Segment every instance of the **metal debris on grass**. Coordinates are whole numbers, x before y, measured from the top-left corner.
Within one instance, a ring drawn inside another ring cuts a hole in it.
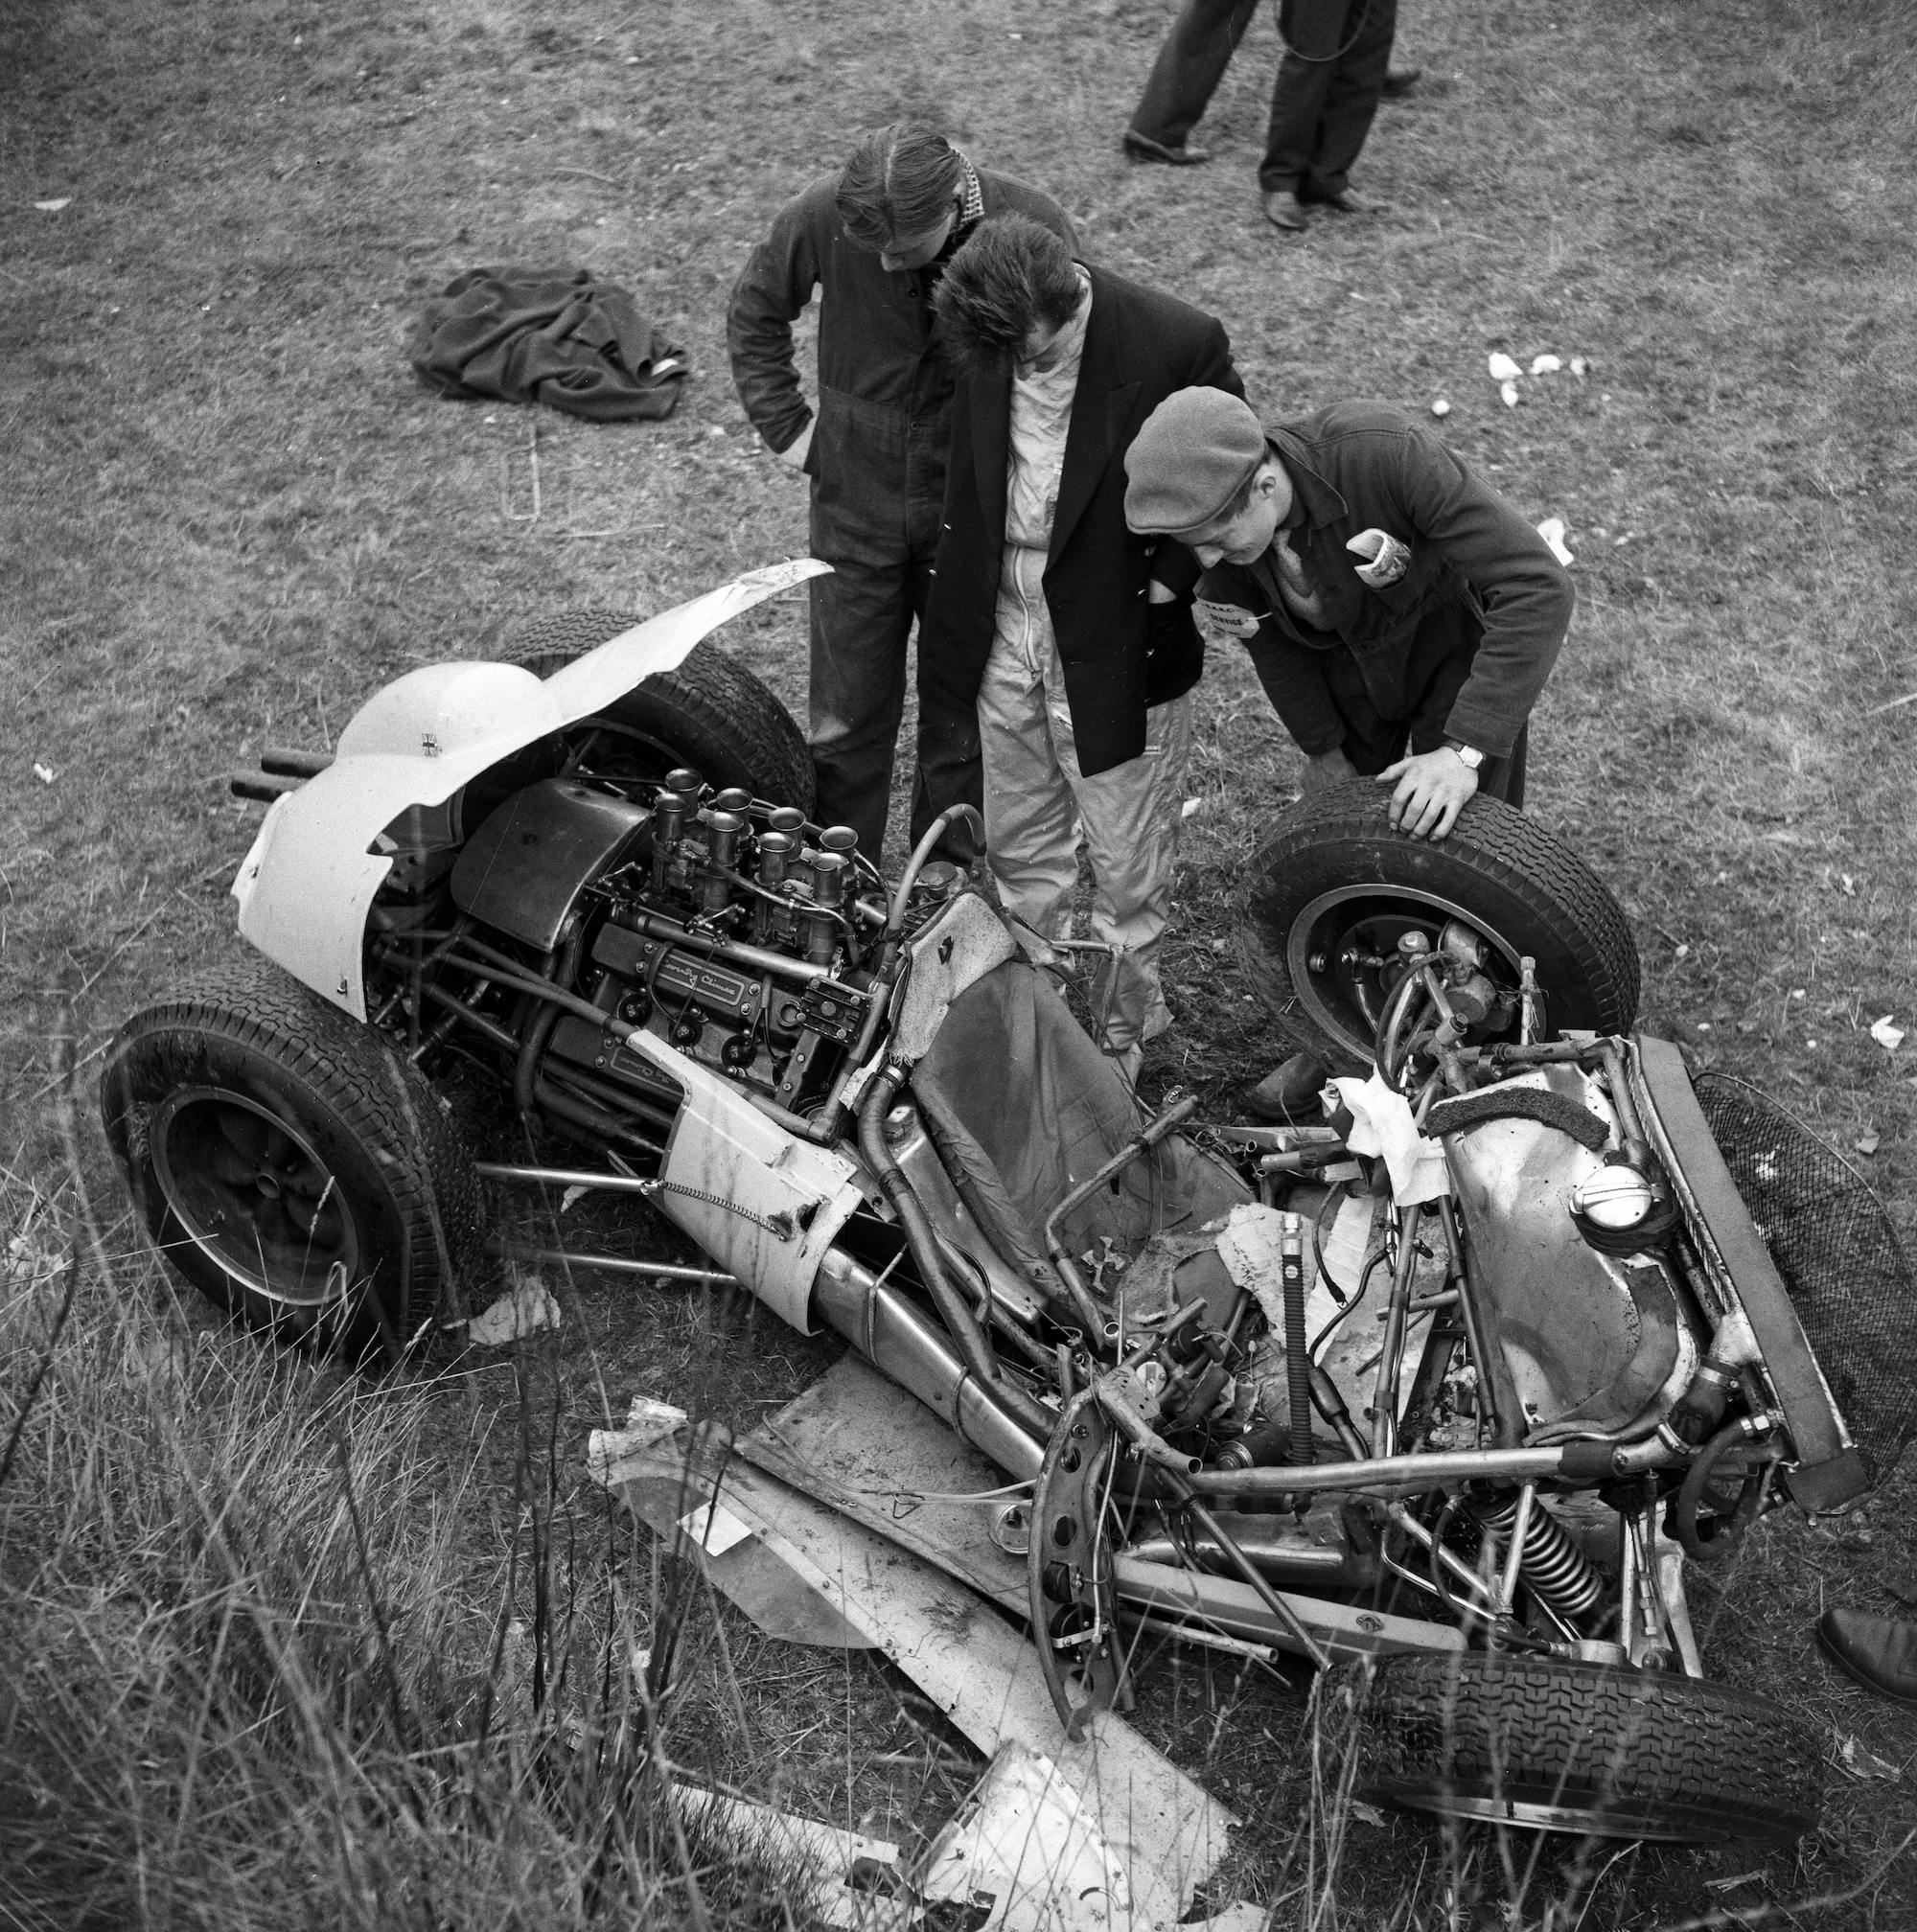
[[[562,1314],[559,1304],[539,1276],[529,1276],[465,1324],[468,1341],[485,1347],[502,1346],[539,1330],[561,1325]]]
[[[589,1434],[587,1456],[589,1471],[600,1482],[606,1481],[608,1471],[619,1460],[635,1454],[673,1434],[688,1420],[686,1412],[673,1405],[641,1395],[633,1398],[624,1427],[616,1430],[594,1430]]]
[[[1854,1736],[1840,1734],[1838,1737],[1838,1760],[1849,1775],[1861,1782],[1896,1782],[1902,1778],[1901,1767],[1869,1751]]]
[[[899,1884],[899,1847],[889,1841],[868,1837],[768,1806],[675,1781],[671,1788],[686,1822],[703,1826],[737,1853],[755,1855],[790,1877],[812,1916],[827,1925],[841,1928],[903,1923],[908,1916],[893,1906]]]

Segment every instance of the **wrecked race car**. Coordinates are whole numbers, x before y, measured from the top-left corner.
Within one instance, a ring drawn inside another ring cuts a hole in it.
[[[479,1236],[481,1185],[596,1186],[648,1204],[797,1330],[830,1329],[1029,1494],[999,1508],[976,1563],[1011,1570],[1062,1722],[1123,1704],[1140,1631],[1349,1672],[1366,1792],[1427,1812],[1635,1838],[1796,1837],[1818,1808],[1820,1741],[1764,1696],[1705,1680],[1685,1604],[1687,1566],[1721,1564],[1770,1508],[1836,1509],[1862,1494],[1911,1431],[1909,1283],[1881,1210],[1785,1116],[1735,1082],[1693,1084],[1671,1044],[1633,1034],[1637,964],[1621,913],[1591,872],[1530,820],[1479,800],[1442,848],[1389,833],[1375,787],[1345,788],[1301,806],[1258,857],[1240,945],[1283,1027],[1343,1067],[1322,1126],[1205,1125],[1189,1096],[1148,1115],[985,898],[925,840],[889,882],[844,830],[807,822],[811,772],[797,726],[706,632],[822,567],[805,561],[752,574],[650,622],[580,612],[540,626],[513,662],[427,666],[382,689],[346,725],[332,757],[276,752],[239,789],[273,802],[233,889],[255,959],[195,979],[126,1023],[101,1082],[105,1131],[147,1228],[173,1267],[235,1316],[284,1342],[402,1354],[450,1301]],[[550,1162],[475,1162],[433,1081],[456,1057],[493,1069]]]

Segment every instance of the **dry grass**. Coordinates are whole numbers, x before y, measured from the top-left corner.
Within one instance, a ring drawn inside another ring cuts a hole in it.
[[[803,496],[749,435],[724,370],[723,302],[739,261],[785,193],[843,151],[850,129],[913,105],[942,106],[980,155],[1057,192],[1099,261],[1182,292],[1226,318],[1256,400],[1275,414],[1344,394],[1455,403],[1444,433],[1530,512],[1568,519],[1582,610],[1537,722],[1534,810],[1586,852],[1627,906],[1646,960],[1646,1015],[1701,1057],[1782,1090],[1843,1147],[1875,1132],[1874,1173],[1906,1229],[1917,1205],[1917,1063],[1869,1040],[1878,1015],[1917,1016],[1916,839],[1905,795],[1917,712],[1917,586],[1902,561],[1917,512],[1916,63],[1903,0],[1718,0],[1579,9],[1442,0],[1406,12],[1402,48],[1430,78],[1381,118],[1361,171],[1396,212],[1282,245],[1257,222],[1251,182],[1272,41],[1261,19],[1214,104],[1209,170],[1128,169],[1115,141],[1168,10],[1160,0],[1073,7],[661,0],[623,12],[226,0],[0,0],[0,439],[9,466],[0,510],[0,1233],[78,1227],[49,1042],[72,999],[81,1066],[131,1006],[232,944],[224,885],[249,829],[213,774],[273,741],[324,743],[375,685],[417,661],[481,653],[558,604],[655,609],[805,543]],[[171,1306],[88,1144],[81,1159],[109,1226],[50,1353],[61,1271],[9,1281],[3,1423],[49,1362],[0,1500],[4,1654],[41,1657],[6,1710],[48,1801],[24,1816],[42,1922],[158,1923],[589,1916],[601,1901],[685,1917],[691,1869],[618,1782],[636,1719],[619,1651],[685,1584],[577,1484],[585,1433],[638,1389],[685,1397],[716,1359],[754,1369],[702,1398],[741,1417],[791,1392],[822,1357],[743,1309],[579,1283],[561,1335],[519,1370],[444,1361],[418,1386],[353,1385],[262,1358]],[[1821,1597],[1891,1608],[1888,1584],[1917,1597],[1910,1473],[1857,1520],[1767,1526],[1725,1591],[1700,1599],[1710,1659],[1904,1769],[1897,1782],[1848,1779],[1799,1859],[1642,1852],[1602,1871],[1550,1849],[1529,1879],[1493,1840],[1316,1813],[1301,1703],[1197,1659],[1156,1661],[1145,1721],[1251,1818],[1245,1871],[1287,1923],[1647,1925],[1830,1898],[1817,1923],[1890,1926],[1917,1915],[1906,1828],[1917,1729],[1825,1672],[1808,1637]],[[690,349],[698,376],[674,422],[614,430],[431,400],[399,353],[421,299],[465,265],[539,258],[596,262],[631,285]],[[703,1601],[688,1616],[685,1753],[742,1782],[786,1763],[785,1794],[843,1824],[931,1821],[956,1798],[964,1760],[891,1675],[863,1658],[796,1659]],[[1147,1070],[1223,1097],[1276,1044],[1216,939],[1295,763],[1240,661],[1220,656],[1206,681],[1173,977],[1184,1023]],[[539,1604],[574,1607],[560,1712],[619,1745],[559,1756],[507,1631],[541,1631]],[[790,701],[802,695],[801,613],[774,605],[728,635]],[[1483,371],[1490,349],[1590,357],[1505,410]],[[614,1819],[636,1850],[611,1894],[593,1859]],[[751,1917],[768,1896],[748,1875],[708,1912]],[[483,1745],[460,1730],[488,1683],[499,1713]],[[536,430],[544,509],[523,521]],[[1347,1833],[1328,1886],[1324,1832]]]

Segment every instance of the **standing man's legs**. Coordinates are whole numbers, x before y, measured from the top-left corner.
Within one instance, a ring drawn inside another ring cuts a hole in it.
[[[1004,909],[1047,941],[1065,935],[1076,876],[1076,804],[1053,745],[1058,723],[1053,709],[1064,705],[1064,692],[1050,693],[1043,675],[1016,644],[1002,637],[994,642],[982,680],[977,704],[978,733],[982,755],[988,861]]]
[[[815,504],[811,521],[811,554],[833,565],[833,574],[812,579],[808,739],[818,783],[814,816],[820,825],[843,823],[857,831],[862,850],[878,863],[883,845],[895,748],[904,704],[907,641],[913,614],[911,567],[901,537],[836,510],[825,516]]]
[[[1069,723],[1058,739],[1060,760],[1075,799],[1094,878],[1092,935],[1119,952],[1098,973],[1093,992],[1093,1012],[1104,1014],[1102,1047],[1122,1059],[1128,1077],[1135,1077],[1144,1044],[1169,1028],[1173,1020],[1164,995],[1157,955],[1168,921],[1191,736],[1192,696],[1188,694],[1146,712],[1146,748],[1141,756],[1092,777],[1079,776]]]
[[[1259,0],[1186,0],[1159,52],[1127,130],[1158,146],[1176,150],[1184,149],[1189,132],[1200,118],[1258,9]]]
[[[1358,0],[1365,9],[1361,25],[1354,6],[1344,28],[1350,49],[1331,71],[1331,83],[1323,101],[1316,150],[1303,192],[1305,198],[1331,199],[1343,195],[1349,184],[1349,172],[1365,144],[1382,94],[1395,34],[1397,0]]]
[[[928,463],[913,463],[908,513],[909,586],[912,612],[920,621],[917,671],[916,763],[910,810],[910,840],[914,849],[935,818],[950,806],[965,804],[982,812],[982,775],[977,705],[972,702],[957,704],[944,696],[941,679],[927,675],[923,620],[935,580],[935,559],[943,522],[944,467],[942,459],[935,469]],[[977,847],[970,827],[961,822],[950,828],[939,842],[942,855],[969,864]]]
[[[1368,0],[1287,0],[1280,14],[1288,39],[1274,82],[1259,185],[1265,193],[1304,194],[1313,175],[1325,102],[1329,94],[1336,69],[1329,59],[1348,38],[1357,10]]]

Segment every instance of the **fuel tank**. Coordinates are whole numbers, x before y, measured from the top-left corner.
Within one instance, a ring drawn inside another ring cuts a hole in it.
[[[1457,1204],[1464,1222],[1475,1292],[1494,1332],[1504,1397],[1525,1436],[1558,1425],[1609,1434],[1669,1407],[1688,1381],[1698,1355],[1691,1321],[1664,1263],[1651,1254],[1615,1258],[1586,1245],[1571,1214],[1572,1190],[1605,1160],[1558,1126],[1534,1117],[1490,1118],[1444,1136]],[[1615,1116],[1600,1085],[1574,1066],[1547,1066],[1481,1091],[1485,1095],[1525,1087],[1555,1093],[1586,1110],[1616,1134]]]

